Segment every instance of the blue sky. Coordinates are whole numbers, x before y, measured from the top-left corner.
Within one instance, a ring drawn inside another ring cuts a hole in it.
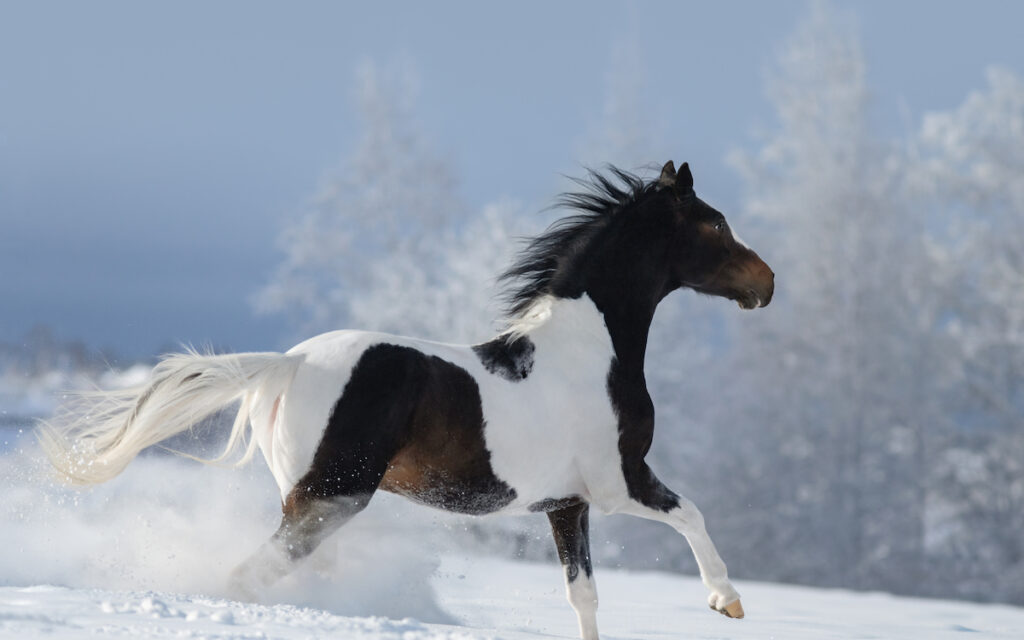
[[[727,211],[741,203],[738,178],[723,160],[731,150],[757,143],[756,132],[772,126],[773,114],[764,94],[764,73],[778,47],[808,8],[804,2],[476,2],[270,3],[0,2],[0,342],[16,342],[35,324],[51,325],[59,335],[137,356],[180,342],[244,349],[280,349],[288,332],[281,319],[253,316],[249,300],[280,260],[273,239],[313,192],[321,176],[350,152],[359,134],[351,93],[354,66],[366,58],[386,63],[402,55],[414,61],[422,83],[417,112],[420,124],[438,152],[451,162],[461,183],[461,196],[475,208],[505,195],[541,208],[564,184],[558,174],[576,172],[580,142],[601,112],[612,46],[634,36],[643,55],[651,120],[659,124],[659,145],[693,166],[702,195]],[[927,110],[952,108],[972,89],[982,87],[984,67],[997,63],[1024,75],[1024,51],[1019,38],[1024,2],[871,2],[842,5],[855,18],[864,44],[877,128],[884,134],[903,133]]]

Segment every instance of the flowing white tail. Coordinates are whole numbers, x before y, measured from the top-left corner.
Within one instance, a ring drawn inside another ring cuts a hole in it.
[[[86,393],[75,396],[53,421],[38,424],[38,437],[46,453],[57,470],[70,482],[83,485],[100,483],[115,477],[145,448],[186,430],[213,413],[240,399],[241,404],[224,451],[216,459],[199,461],[210,463],[222,463],[243,447],[244,433],[249,422],[249,411],[255,393],[275,398],[285,391],[304,356],[269,352],[210,355],[190,351],[164,357],[154,369],[149,383],[134,388]],[[252,459],[256,446],[256,439],[250,438],[241,457],[233,464],[242,464]]]

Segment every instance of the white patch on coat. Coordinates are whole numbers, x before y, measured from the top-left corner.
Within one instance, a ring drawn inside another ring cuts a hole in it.
[[[306,356],[278,407],[276,424],[268,424],[275,398],[260,398],[253,410],[254,431],[281,492],[282,500],[310,468],[332,411],[362,353],[371,345],[383,343],[405,346],[445,360],[466,370],[478,385],[486,427],[483,435],[494,474],[517,492],[517,498],[501,511],[526,512],[529,505],[544,499],[580,495],[605,511],[614,510],[627,496],[618,449],[618,424],[607,394],[607,377],[614,351],[602,314],[587,296],[575,300],[547,297],[531,307],[529,322],[520,325],[535,345],[533,370],[525,380],[513,382],[488,372],[471,346],[447,344],[371,332],[339,331],[323,334],[299,344],[287,353]]]
[[[607,378],[614,352],[603,316],[588,296],[577,299],[550,299],[544,303],[549,315],[545,322],[535,327],[527,334],[535,346],[533,368],[526,380],[511,382],[497,376],[487,375],[478,361],[469,370],[478,381],[486,421],[485,440],[494,473],[517,491],[517,499],[504,511],[521,511],[538,500],[578,495],[597,503],[607,489],[592,482],[594,473],[617,476],[621,482],[621,491],[626,494],[618,448],[617,420],[607,394]]]
[[[598,606],[598,596],[593,576],[580,572],[572,582],[566,579],[567,599],[577,615],[581,640],[599,640],[596,618],[596,613]]]
[[[729,223],[729,227],[734,241],[739,244],[745,248],[750,249],[750,246],[744,241],[741,238],[731,223]]]

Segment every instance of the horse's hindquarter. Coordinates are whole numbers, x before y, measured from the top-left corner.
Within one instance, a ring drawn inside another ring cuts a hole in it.
[[[290,386],[280,398],[260,398],[264,406],[255,406],[252,416],[253,430],[284,499],[297,482],[308,472],[322,439],[330,417],[359,357],[369,345],[379,339],[378,335],[357,331],[335,331],[318,335],[295,346],[288,353],[305,355],[305,361],[300,365]]]
[[[395,444],[380,450],[386,465],[380,488],[438,507],[468,513],[487,513],[514,506],[516,492],[491,470],[491,457],[485,443],[484,395],[490,388],[491,378],[471,346],[442,344],[405,337],[360,331],[336,331],[313,337],[290,350],[306,357],[281,399],[256,396],[252,414],[254,432],[285,500],[294,487],[323,472],[328,451],[343,452],[349,447],[365,448],[369,441],[390,440]],[[374,419],[344,414],[344,407],[357,400],[364,409],[369,406]],[[407,407],[402,417],[393,416],[392,407]]]

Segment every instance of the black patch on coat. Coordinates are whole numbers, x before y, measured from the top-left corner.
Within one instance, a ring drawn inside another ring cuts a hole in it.
[[[334,408],[309,470],[292,491],[296,498],[304,494],[312,498],[370,495],[379,487],[439,508],[462,513],[481,514],[498,510],[516,498],[516,491],[494,475],[483,437],[484,423],[479,389],[471,375],[457,365],[406,346],[379,343],[364,350]]]
[[[514,382],[522,381],[528,377],[533,369],[535,345],[528,337],[522,336],[511,341],[507,340],[505,336],[499,336],[490,341],[471,347],[489,373],[498,375],[507,380]]]
[[[528,505],[527,509],[531,512],[541,512],[548,513],[554,511],[559,510],[578,505],[584,501],[582,497],[574,495],[562,498],[550,498],[541,500]]]
[[[618,358],[613,358],[608,376],[608,393],[619,422],[619,450],[621,458],[621,466],[629,497],[650,508],[668,512],[679,506],[679,497],[658,480],[644,460],[653,440],[654,426],[654,407],[642,375],[638,378],[624,370]]]
[[[589,578],[592,574],[589,540],[589,504],[583,501],[578,503],[558,510],[548,512],[549,519],[559,558],[565,572],[567,581],[571,583],[578,578],[581,568]]]

